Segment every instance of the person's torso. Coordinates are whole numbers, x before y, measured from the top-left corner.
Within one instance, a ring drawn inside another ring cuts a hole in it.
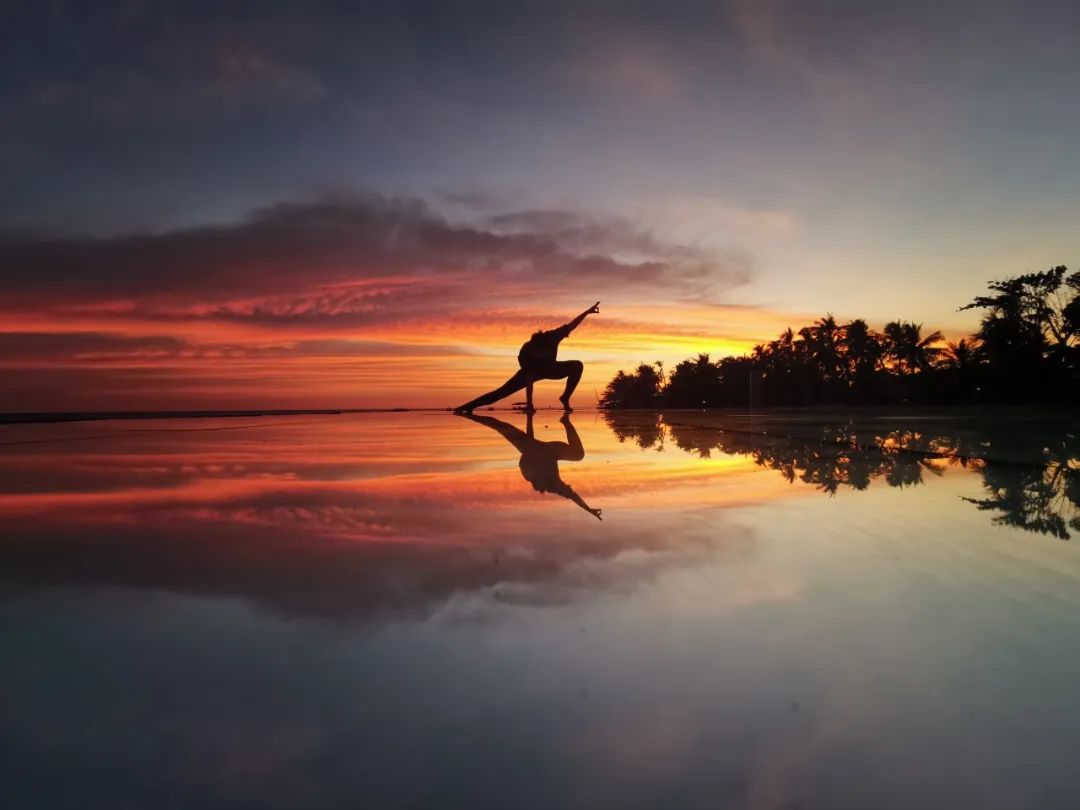
[[[557,457],[554,453],[540,451],[531,453],[523,454],[519,462],[519,469],[523,477],[539,492],[551,492],[563,485],[559,473]]]
[[[559,342],[557,336],[550,332],[539,332],[531,337],[521,348],[518,355],[519,365],[524,368],[541,367],[548,365],[556,361]]]

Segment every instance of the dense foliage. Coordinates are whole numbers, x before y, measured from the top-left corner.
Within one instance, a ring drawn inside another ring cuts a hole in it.
[[[750,355],[712,360],[707,353],[681,362],[667,375],[661,364],[640,364],[631,374],[620,370],[603,391],[602,406],[610,408],[837,405],[844,404],[1020,402],[1076,402],[1080,397],[1080,272],[1069,273],[1065,265],[988,284],[989,293],[960,308],[983,310],[980,328],[973,336],[947,343],[939,331],[926,331],[921,323],[892,321],[879,332],[860,319],[840,324],[830,314],[794,333],[790,328],[771,341],[757,346]]]

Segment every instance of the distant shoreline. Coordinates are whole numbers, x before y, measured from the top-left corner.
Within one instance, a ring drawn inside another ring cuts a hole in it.
[[[1050,413],[1056,418],[1080,418],[1077,408],[1059,405],[1022,406],[1018,405],[954,405],[950,405],[766,406],[752,410],[734,407],[700,409],[696,408],[607,408],[608,413],[697,413],[722,414],[728,417],[819,418],[840,416],[907,417],[924,418],[938,416],[948,418],[1041,418]],[[399,413],[448,413],[450,409],[434,407],[388,407],[383,408],[267,409],[221,409],[217,410],[22,412],[0,413],[0,425],[40,424],[97,421],[276,417],[287,416]],[[521,414],[520,409],[488,407],[477,411],[504,414]],[[599,413],[606,409],[581,408],[578,413]],[[560,408],[538,408],[538,413],[557,412]]]
[[[343,409],[266,409],[244,410],[239,409],[217,410],[137,411],[63,412],[42,412],[0,413],[0,424],[23,424],[126,420],[221,418],[239,418],[310,415],[340,415],[344,414],[404,412],[421,409],[403,408],[347,408]]]
[[[174,410],[106,411],[38,412],[0,412],[0,425],[41,424],[92,421],[145,420],[219,418],[245,418],[318,415],[370,414],[389,413],[429,413],[450,412],[450,408],[428,407],[386,407],[380,408],[271,409]],[[482,410],[507,413],[520,412],[519,409],[498,409],[493,407]],[[561,410],[553,407],[538,409],[542,411]]]

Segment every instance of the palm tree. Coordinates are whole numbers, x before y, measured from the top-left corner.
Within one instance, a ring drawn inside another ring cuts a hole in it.
[[[855,319],[843,327],[844,366],[851,388],[858,399],[863,399],[868,395],[884,351],[881,337],[872,331],[863,319]]]
[[[607,386],[601,398],[601,408],[648,408],[657,406],[661,390],[661,379],[656,369],[650,365],[641,363],[631,375],[620,370]]]
[[[720,379],[719,368],[711,361],[710,354],[700,353],[696,359],[689,359],[679,362],[668,376],[664,394],[668,405],[675,407],[692,407],[717,406],[721,404]]]
[[[810,329],[817,363],[825,379],[830,382],[836,380],[840,373],[842,332],[831,313],[817,321]]]
[[[944,335],[939,331],[935,330],[925,337],[921,336],[922,324],[909,323],[905,325],[909,343],[912,348],[912,359],[916,370],[924,372],[931,368],[942,352],[941,348],[933,345],[944,341]]]
[[[886,324],[884,328],[884,354],[898,372],[903,373],[906,367],[907,357],[909,353],[906,344],[906,337],[903,322],[893,321]]]
[[[944,340],[940,331],[935,331],[924,337],[922,333],[922,325],[911,322],[894,321],[887,324],[884,331],[887,356],[892,360],[898,372],[912,374],[928,370],[943,350],[933,345]]]
[[[978,361],[979,344],[977,338],[967,338],[954,342],[950,341],[941,352],[941,358],[950,367],[955,368],[961,372],[965,372],[972,368]]]
[[[789,327],[780,334],[776,342],[778,350],[785,354],[790,355],[794,353],[794,331]]]

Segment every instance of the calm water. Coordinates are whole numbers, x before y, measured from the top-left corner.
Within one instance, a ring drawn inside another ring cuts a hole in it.
[[[569,429],[545,412],[529,438],[521,414],[471,420],[441,413],[0,427],[0,714],[0,801],[5,808],[423,807],[1068,808],[1080,807],[1080,545],[1066,538],[1080,534],[1080,428],[1066,420],[991,421],[774,419],[640,414],[613,420],[577,413]]]

